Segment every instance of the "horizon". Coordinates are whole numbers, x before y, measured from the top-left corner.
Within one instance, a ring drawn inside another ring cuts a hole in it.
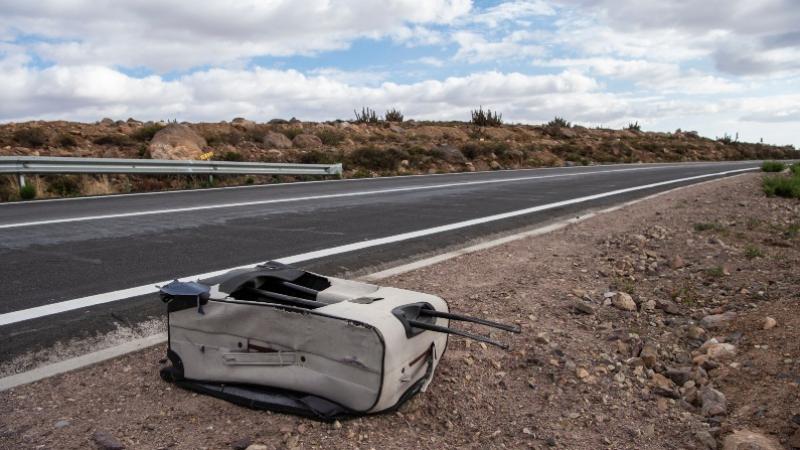
[[[708,138],[739,135],[740,141],[800,146],[800,33],[796,32],[800,9],[789,0],[712,1],[702,4],[599,0],[472,2],[463,0],[403,1],[381,4],[361,0],[219,4],[213,3],[99,2],[70,0],[23,4],[3,0],[0,24],[0,123],[59,120],[93,123],[105,117],[214,123],[240,116],[257,122],[293,117],[306,121],[352,120],[352,110],[368,106],[380,113],[396,107],[409,119],[424,121],[468,121],[470,111],[481,106],[500,112],[505,122],[536,126],[559,116],[579,126],[619,129],[637,121],[644,131],[694,130]]]

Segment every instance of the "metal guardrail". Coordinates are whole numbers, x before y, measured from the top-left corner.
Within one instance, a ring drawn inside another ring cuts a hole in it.
[[[336,175],[342,173],[342,164],[303,164],[281,163],[262,163],[218,161],[129,159],[62,157],[4,156],[0,156],[0,174],[5,173],[19,174],[20,186],[25,185],[24,174],[178,174],[199,174],[218,175],[229,174],[252,175],[262,174],[271,175]]]

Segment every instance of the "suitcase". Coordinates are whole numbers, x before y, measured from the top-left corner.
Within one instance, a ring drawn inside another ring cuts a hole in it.
[[[516,327],[450,313],[446,302],[436,295],[323,276],[274,262],[269,262],[254,268],[234,270],[219,276],[195,282],[173,282],[160,288],[161,299],[168,305],[168,358],[173,365],[161,370],[162,377],[183,387],[255,408],[293,413],[325,420],[393,410],[417,393],[426,389],[447,346],[448,336],[454,334],[504,347],[502,343],[484,336],[449,328],[450,320],[468,321],[519,333]]]

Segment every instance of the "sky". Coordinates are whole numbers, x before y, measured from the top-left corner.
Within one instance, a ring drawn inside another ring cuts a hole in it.
[[[355,110],[367,105],[379,112],[399,108],[409,120],[469,120],[471,110],[480,106],[501,112],[506,123],[543,123],[557,116],[585,126],[619,128],[633,122],[653,131],[695,130],[708,137],[738,134],[741,140],[800,146],[800,2],[793,0],[540,0],[507,2],[456,0],[268,0],[206,1],[0,0],[0,122],[61,119],[93,122],[102,118],[215,122],[240,117],[258,121],[295,117],[304,120],[351,119]]]

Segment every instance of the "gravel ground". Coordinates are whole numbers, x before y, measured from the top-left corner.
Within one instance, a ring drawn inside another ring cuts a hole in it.
[[[551,233],[464,256],[386,280],[384,284],[436,293],[449,301],[452,310],[522,325],[522,335],[495,334],[513,345],[508,352],[454,337],[430,388],[393,413],[328,424],[284,415],[250,410],[173,387],[157,377],[166,349],[160,346],[0,394],[0,447],[5,448],[113,448],[114,443],[133,449],[303,448],[498,448],[640,449],[731,448],[733,431],[747,429],[764,441],[759,448],[800,447],[798,310],[800,278],[800,201],[764,198],[759,189],[760,175],[750,174],[680,190]]]

